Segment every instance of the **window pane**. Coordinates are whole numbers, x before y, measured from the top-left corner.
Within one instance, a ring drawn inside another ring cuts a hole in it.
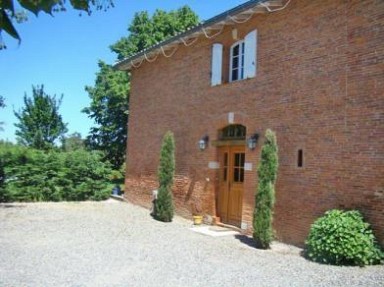
[[[239,167],[240,165],[240,154],[239,153],[235,153],[235,167]]]
[[[232,79],[230,80],[235,81],[238,79],[238,70],[232,70]]]
[[[240,177],[239,170],[238,168],[234,168],[234,182],[239,182],[240,181]]]
[[[221,140],[232,139],[236,139],[240,140],[245,139],[246,131],[246,127],[245,127],[241,125],[229,125],[221,130],[219,133],[219,137]]]
[[[237,69],[239,66],[239,57],[234,57],[232,63],[232,69]]]
[[[243,169],[245,162],[245,153],[241,153],[240,156],[240,165]]]
[[[240,182],[244,182],[244,170],[245,169],[241,168],[238,170],[240,171],[239,180]]]
[[[240,75],[240,79],[244,79],[244,53],[241,57],[240,68],[241,70]]]
[[[239,55],[239,45],[237,45],[233,47],[232,57],[233,56],[234,57]]]

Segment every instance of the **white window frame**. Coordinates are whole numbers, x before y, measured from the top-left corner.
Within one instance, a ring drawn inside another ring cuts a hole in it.
[[[230,51],[230,63],[229,78],[229,82],[233,82],[237,81],[242,80],[244,79],[245,71],[245,43],[244,39],[241,40],[236,42],[231,46]],[[232,76],[233,68],[233,51],[236,46],[239,46],[239,64],[238,68],[237,75],[238,76],[236,80],[233,80]]]

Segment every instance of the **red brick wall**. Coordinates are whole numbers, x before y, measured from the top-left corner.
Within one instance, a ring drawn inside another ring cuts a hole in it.
[[[276,190],[277,197],[274,223],[277,237],[284,242],[302,245],[308,233],[310,224],[327,210],[332,208],[359,209],[371,224],[382,245],[384,245],[384,21],[384,0],[323,1],[293,0],[286,10],[269,14],[257,14],[247,23],[236,26],[240,39],[256,27],[258,31],[258,70],[255,78],[227,84],[229,48],[235,41],[231,37],[231,27],[226,27],[223,33],[211,40],[203,38],[190,47],[181,46],[171,59],[160,56],[154,63],[146,63],[132,72],[126,189],[127,198],[138,204],[149,206],[151,190],[157,187],[156,177],[159,154],[162,137],[167,130],[174,132],[176,144],[176,177],[174,191],[176,206],[179,213],[188,217],[191,194],[198,193],[204,200],[204,208],[207,214],[215,215],[215,187],[217,183],[216,171],[208,168],[209,161],[217,161],[216,148],[210,145],[205,151],[200,151],[196,143],[206,133],[212,141],[217,138],[217,131],[228,124],[228,112],[234,112],[235,122],[246,126],[248,134],[263,133],[268,127],[276,132],[279,146],[280,165]],[[261,138],[255,151],[246,150],[246,162],[253,163],[253,171],[246,172],[242,219],[250,233],[257,180],[255,171],[260,154]],[[211,45],[216,42],[224,44],[223,84],[215,87],[210,86]],[[297,149],[304,150],[304,168],[297,168]]]

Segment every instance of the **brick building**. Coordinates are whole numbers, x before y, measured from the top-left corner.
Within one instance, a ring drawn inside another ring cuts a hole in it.
[[[207,221],[218,218],[225,223],[240,227],[247,232],[251,232],[255,193],[257,186],[257,168],[265,130],[269,128],[276,132],[279,149],[280,164],[277,178],[274,226],[278,240],[302,246],[308,233],[310,224],[327,210],[334,208],[359,209],[371,224],[380,242],[384,246],[384,0],[309,0],[269,1],[252,0],[116,64],[117,69],[131,72],[130,117],[127,153],[126,198],[134,203],[149,207],[151,202],[151,191],[157,188],[156,176],[162,137],[169,130],[174,133],[176,145],[176,175],[173,191],[177,213],[190,217],[193,198],[201,198]]]

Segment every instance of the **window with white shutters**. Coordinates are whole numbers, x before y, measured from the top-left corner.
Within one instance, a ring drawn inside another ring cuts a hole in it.
[[[257,70],[257,30],[253,30],[245,36],[245,38],[233,44],[230,48],[229,75],[229,82],[255,77]],[[212,47],[211,76],[211,85],[214,86],[222,84],[222,74],[223,52],[223,45],[219,43],[215,43]]]
[[[257,31],[255,30],[246,35],[246,37],[242,40],[237,42],[231,46],[230,53],[230,68],[229,81],[235,81],[254,77],[256,76],[257,38]]]

